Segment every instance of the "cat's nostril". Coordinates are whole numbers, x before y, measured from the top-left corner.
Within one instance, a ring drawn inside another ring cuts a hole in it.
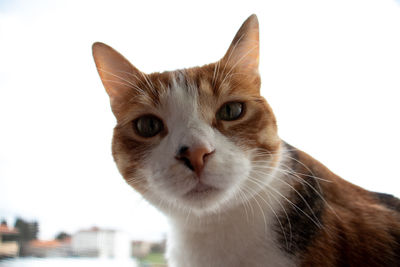
[[[184,157],[180,158],[181,162],[182,160],[183,162],[190,170],[195,171],[195,169],[188,158]]]
[[[215,151],[215,149],[210,152],[204,154],[203,157],[203,161],[205,161],[206,157],[214,153]]]
[[[183,146],[181,147],[180,147],[178,152],[178,156],[182,156],[183,155],[188,151],[189,147],[187,146]]]
[[[195,170],[188,156],[189,152],[189,147],[187,146],[181,146],[178,151],[177,154],[176,159],[183,162],[185,166],[189,168],[189,169],[193,171]]]

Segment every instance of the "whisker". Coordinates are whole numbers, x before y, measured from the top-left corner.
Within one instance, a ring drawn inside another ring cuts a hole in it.
[[[305,184],[311,188],[321,199],[327,206],[335,215],[338,219],[340,219],[339,215],[336,212],[332,207],[326,200],[321,193],[322,191],[321,192],[317,190],[317,189],[304,179],[299,176],[298,174],[310,177],[311,178],[317,179],[319,178],[314,176],[313,176],[295,172],[293,170],[289,169],[284,170],[286,169],[275,168],[267,166],[258,166],[258,168],[271,169],[290,175],[290,177],[297,178],[298,180],[301,184]],[[321,178],[318,179],[321,179],[323,181],[330,182],[332,182]],[[289,168],[286,164],[287,168]]]
[[[286,242],[286,246],[288,247],[288,241],[286,236],[286,232],[285,232],[282,224],[277,214],[269,202],[264,199],[260,194],[260,192],[252,192],[255,193],[255,197],[260,197],[260,198],[270,209],[273,213],[277,220],[281,228],[284,238]],[[245,187],[246,188],[250,191],[251,194],[252,190],[249,188]],[[264,221],[265,223],[265,227],[267,227],[266,221]],[[259,205],[256,199],[254,198],[253,198],[256,202]],[[265,219],[265,214],[264,217]],[[261,207],[260,208],[261,210]]]
[[[287,212],[286,211],[285,207],[282,204],[277,198],[277,197],[273,195],[272,192],[268,192],[272,194],[267,194],[269,195],[267,196],[272,196],[277,202],[280,206],[285,214],[285,215],[287,219],[289,230],[290,237],[289,240],[289,244],[293,243],[292,242],[292,228],[290,220]],[[290,245],[288,246],[287,244],[287,248],[290,249]],[[286,238],[285,239],[286,241]]]
[[[322,228],[322,226],[318,223],[300,208],[286,197],[281,193],[277,190],[268,184],[266,183],[264,183],[258,179],[250,176],[247,177],[249,178],[248,180],[254,183],[259,185],[261,188],[261,186],[265,186],[276,193],[284,199],[293,207],[302,213],[315,224],[318,228]]]
[[[333,182],[316,176],[303,173],[299,172],[296,172],[290,168],[290,167],[283,163],[280,164],[284,166],[285,167],[287,167],[287,169],[281,169],[281,170],[291,174],[293,173],[294,174],[300,175],[312,178],[325,182],[331,183]],[[254,166],[264,168],[274,169],[277,167],[273,167],[260,164],[254,164]],[[271,162],[267,161],[252,161],[252,163],[263,163],[268,164]]]
[[[246,205],[247,203],[246,199],[244,197],[245,194],[243,194],[242,189],[238,188],[237,194],[234,195],[236,199],[236,195],[238,195],[241,200],[240,202],[243,203],[244,211],[245,209],[246,217],[247,221],[249,221],[249,214],[248,214]]]
[[[276,179],[281,182],[285,184],[291,188],[301,199],[306,205],[308,209],[309,209],[311,213],[314,217],[317,222],[321,225],[322,225],[319,221],[310,205],[309,204],[300,192],[291,185],[285,181],[276,176],[275,179]],[[254,171],[263,174],[265,173],[258,171]]]
[[[264,211],[261,206],[260,204],[255,197],[251,198],[255,201],[260,210],[263,217],[264,225],[264,231],[267,232],[267,227],[268,229],[267,222]],[[245,187],[242,187],[243,190],[245,190]],[[251,191],[250,192],[251,194]]]

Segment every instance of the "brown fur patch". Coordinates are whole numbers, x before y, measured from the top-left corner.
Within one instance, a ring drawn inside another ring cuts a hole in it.
[[[377,198],[375,193],[369,192],[342,179],[331,172],[323,165],[303,152],[291,147],[297,155],[297,159],[301,164],[292,159],[292,170],[300,174],[301,178],[307,180],[314,176],[327,180],[327,182],[320,180],[319,183],[324,201],[306,186],[297,186],[299,192],[303,194],[321,222],[321,228],[315,227],[308,217],[302,216],[301,222],[295,221],[294,232],[302,238],[294,245],[303,244],[299,247],[294,246],[291,252],[299,257],[302,266],[400,266],[400,257],[398,253],[400,249],[400,213],[388,207]],[[400,203],[400,200],[390,199],[390,203]],[[310,226],[315,229],[306,234]],[[296,216],[289,213],[290,219]],[[295,193],[290,199],[295,199]],[[316,179],[313,186],[318,190],[315,184]],[[307,196],[314,195],[311,199]]]

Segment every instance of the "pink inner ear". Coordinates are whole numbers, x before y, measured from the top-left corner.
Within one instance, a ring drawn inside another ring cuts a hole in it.
[[[258,73],[259,57],[259,27],[257,18],[254,14],[246,20],[238,31],[233,40],[227,52],[223,58],[222,61],[226,64],[232,67],[236,67],[242,69],[242,71],[253,73]]]
[[[93,54],[97,69],[103,84],[110,98],[112,103],[119,99],[126,97],[126,95],[134,93],[137,86],[138,81],[143,74],[118,52],[109,46],[102,43],[95,43],[93,46]]]

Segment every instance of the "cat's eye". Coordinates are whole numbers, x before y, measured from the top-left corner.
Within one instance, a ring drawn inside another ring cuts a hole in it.
[[[238,119],[242,114],[243,112],[244,107],[243,103],[237,102],[227,102],[229,103],[225,103],[218,111],[216,115],[217,119],[221,120],[230,121]]]
[[[161,120],[155,116],[153,115],[144,115],[133,121],[133,126],[135,129],[137,134],[143,137],[152,137],[156,135],[162,131],[163,129],[163,124]]]

